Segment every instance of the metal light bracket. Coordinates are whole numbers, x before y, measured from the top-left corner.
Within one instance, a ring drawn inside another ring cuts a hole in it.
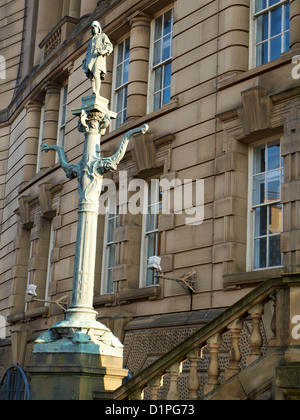
[[[33,297],[31,301],[34,302],[39,302],[52,304],[56,305],[64,311],[68,308],[68,300],[69,296],[67,295],[64,296],[54,301],[38,299],[35,297]]]
[[[179,278],[174,278],[158,274],[157,277],[160,278],[167,280],[174,281],[175,281],[181,285],[184,289],[189,291],[193,293],[196,293],[196,272],[190,272],[185,275]]]

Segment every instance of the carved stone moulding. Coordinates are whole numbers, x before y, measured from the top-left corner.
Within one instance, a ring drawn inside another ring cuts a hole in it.
[[[33,226],[33,214],[34,208],[38,205],[42,217],[52,219],[55,215],[57,211],[56,206],[60,204],[55,203],[56,199],[60,200],[60,193],[62,190],[62,185],[57,185],[53,186],[52,184],[44,183],[38,185],[39,194],[38,197],[26,196],[21,196],[18,200],[19,206],[15,213],[19,215],[22,226],[26,229],[31,229]]]
[[[262,87],[258,86],[241,93],[242,99],[242,107],[238,111],[239,116],[245,135],[248,135],[254,132],[265,129],[270,128],[271,120],[271,113],[273,109],[273,104],[271,99],[266,89]]]
[[[79,117],[79,122],[78,127],[79,131],[84,133],[93,130],[99,131],[101,135],[104,135],[106,131],[110,124],[111,119],[116,119],[117,114],[113,112],[108,109],[109,100],[106,99],[98,95],[93,94],[89,96],[82,98],[82,103],[80,108],[72,109],[72,114]]]

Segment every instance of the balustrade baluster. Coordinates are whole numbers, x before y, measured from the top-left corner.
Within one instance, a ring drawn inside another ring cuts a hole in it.
[[[261,348],[263,343],[263,339],[261,334],[260,325],[264,308],[262,304],[258,304],[251,309],[249,311],[250,318],[253,324],[252,332],[250,338],[251,352],[246,361],[247,366],[253,363],[257,360],[262,356]]]
[[[143,400],[144,398],[144,390],[142,389],[137,389],[137,390],[133,392],[133,393],[128,396],[128,400],[136,401]]]
[[[210,361],[208,369],[208,372],[209,380],[204,389],[204,394],[206,395],[215,389],[216,386],[220,385],[218,378],[219,378],[220,373],[220,369],[218,359],[218,355],[219,347],[221,346],[222,342],[222,337],[218,334],[216,334],[208,340],[207,341],[207,345],[209,346],[210,352]]]
[[[189,397],[187,397],[191,400],[195,400],[198,399],[198,393],[200,386],[200,382],[198,372],[198,363],[201,358],[201,349],[197,348],[190,353],[189,353],[187,357],[188,357],[190,364],[190,371],[188,383]]]
[[[149,381],[148,385],[150,388],[150,400],[154,401],[158,400],[158,392],[162,385],[162,377],[160,376],[158,376]]]
[[[171,366],[171,367],[167,369],[167,373],[169,373],[170,380],[170,384],[169,391],[167,396],[167,400],[179,400],[179,396],[178,392],[177,385],[178,378],[182,370],[182,366],[180,363],[176,363]]]
[[[232,345],[230,350],[228,354],[229,360],[231,363],[230,367],[226,370],[225,375],[225,379],[228,380],[235,375],[239,373],[240,369],[239,363],[241,360],[241,353],[239,345],[239,340],[241,332],[243,328],[243,322],[241,319],[237,319],[229,324],[227,328],[231,332]]]

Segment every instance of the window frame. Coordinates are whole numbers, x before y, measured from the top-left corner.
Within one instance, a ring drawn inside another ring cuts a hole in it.
[[[65,142],[67,119],[68,96],[68,83],[67,83],[61,88],[60,95],[60,102],[59,113],[58,128],[57,141],[57,145],[63,148],[64,148]],[[58,156],[56,156],[56,163],[58,160]],[[64,124],[63,122],[64,119]]]
[[[33,250],[34,244],[32,240],[30,242],[29,251],[29,255],[28,262],[32,259],[33,255]],[[31,271],[27,271],[27,278],[26,280],[27,282],[26,291],[31,283],[32,285],[31,280]],[[25,306],[24,309],[25,313],[28,312],[30,302],[25,302]]]
[[[115,263],[116,261],[116,244],[114,240],[109,242],[108,239],[109,224],[110,220],[115,220],[114,233],[118,226],[119,218],[119,211],[117,206],[115,214],[109,212],[108,210],[105,216],[104,233],[103,249],[102,266],[102,272],[101,291],[101,295],[108,295],[114,293],[113,281],[112,284],[112,291],[109,291],[108,287],[109,277],[109,270],[113,271],[112,270],[115,264],[111,267],[108,266],[110,255],[111,248],[115,246]]]
[[[171,84],[166,87],[163,87],[155,92],[154,93],[155,83],[155,71],[160,67],[164,68],[167,64],[171,63],[171,67],[172,66],[173,56],[173,51],[174,29],[174,5],[171,5],[162,10],[154,16],[151,23],[150,38],[149,66],[148,82],[148,93],[147,110],[147,114],[157,111],[154,108],[154,97],[155,93],[162,92],[168,87],[172,88],[172,67],[171,68]],[[154,44],[158,41],[154,39],[155,35],[155,26],[156,20],[160,17],[164,15],[171,10],[172,12],[172,29],[171,33],[172,35],[171,39],[172,43],[171,48],[171,56],[167,59],[162,61],[158,64],[154,65],[153,63],[154,59]],[[162,108],[165,104],[162,103],[162,97],[161,100],[161,106],[158,110]],[[164,76],[164,70],[162,73],[162,81]]]
[[[53,271],[54,266],[54,262],[51,261],[52,257],[52,252],[55,248],[56,238],[56,231],[54,228],[54,222],[53,217],[49,222],[49,232],[47,252],[47,267],[46,272],[45,281],[42,286],[40,284],[39,289],[44,289],[43,298],[43,307],[50,307],[50,303],[49,288],[51,283],[53,279],[54,269]],[[30,240],[28,264],[32,258],[44,258],[45,254],[41,255],[40,252],[40,248],[36,248],[35,240]],[[32,271],[27,271],[27,289],[32,282],[32,277],[31,275]],[[25,302],[25,312],[28,312],[29,308],[29,302]],[[34,249],[39,255],[34,254]]]
[[[148,183],[147,194],[148,192],[147,210],[146,214],[143,214],[142,225],[141,244],[140,267],[140,274],[139,287],[142,288],[157,286],[155,285],[154,271],[152,275],[153,284],[147,284],[147,277],[148,267],[147,269],[149,239],[151,235],[155,234],[155,255],[159,256],[160,252],[160,244],[159,221],[159,215],[162,208],[162,196],[160,201],[159,199],[162,194],[160,188],[159,178],[152,178]],[[147,225],[149,212],[149,208],[155,207],[158,205],[159,207],[159,213],[154,213],[156,216],[156,229],[147,230]],[[153,193],[152,195],[151,185],[152,181],[155,181],[155,187],[156,189],[155,194],[156,198],[154,203],[152,203]],[[149,190],[151,195],[151,202],[149,205]]]
[[[117,69],[119,65],[122,65],[128,60],[129,71],[130,71],[130,45],[131,39],[130,34],[128,34],[119,41],[114,49],[114,60],[113,83],[112,104],[112,108],[117,114],[125,112],[127,117],[127,99],[128,93],[129,77],[127,82],[123,83],[119,86],[117,86]],[[123,42],[125,47],[126,39],[129,39],[129,57],[125,61],[123,53],[123,61],[120,63],[118,63],[118,55],[119,47]],[[122,106],[122,110],[118,113],[117,111],[118,97],[118,93],[123,90],[125,94],[122,105],[124,105],[124,99],[126,96],[126,107]],[[117,122],[118,116],[114,121],[112,125],[112,129],[115,130],[119,128],[126,122],[126,118],[124,119],[118,127]],[[122,75],[123,77],[123,72]]]
[[[277,37],[281,36],[281,55],[289,50],[283,49],[284,43],[285,34],[290,32],[290,25],[288,30],[284,30],[284,15],[281,16],[282,20],[282,31],[274,36],[270,36],[270,32],[271,28],[270,21],[271,12],[274,10],[287,4],[289,4],[289,0],[280,0],[275,4],[267,7],[259,12],[255,12],[255,0],[250,1],[250,43],[249,47],[250,59],[249,58],[250,69],[256,68],[269,63],[275,61],[270,59],[270,55],[271,49],[269,44],[268,49],[268,61],[265,63],[257,64],[257,47],[259,44],[263,44],[263,41],[257,43],[257,19],[261,16],[267,13],[270,16],[268,17],[269,23],[268,34],[267,43],[270,44],[271,40]]]
[[[42,159],[42,150],[41,148],[43,143],[44,125],[45,109],[45,105],[44,103],[41,107],[40,122],[39,132],[38,143],[37,157],[36,170],[36,174],[38,174],[39,173],[41,169]]]
[[[52,252],[55,247],[55,242],[56,238],[53,219],[52,218],[50,225],[50,230],[49,245],[48,256],[47,271],[45,289],[45,301],[49,301],[49,287],[53,277],[53,262],[51,261],[52,253]],[[50,302],[45,302],[45,306],[50,306]]]
[[[281,252],[281,265],[275,266],[268,266],[260,268],[255,268],[255,248],[254,241],[261,236],[266,237],[268,242],[269,237],[276,236],[268,233],[265,235],[255,236],[255,209],[265,207],[269,208],[271,205],[282,204],[282,230],[280,236],[283,232],[284,210],[281,198],[282,198],[282,181],[280,185],[280,199],[260,205],[255,205],[253,202],[253,192],[254,184],[253,179],[255,175],[254,172],[254,150],[257,146],[270,144],[276,141],[279,141],[281,151],[281,139],[279,135],[270,137],[267,139],[256,142],[249,145],[249,151],[248,155],[249,161],[248,168],[249,166],[248,175],[248,204],[247,227],[247,257],[246,262],[247,268],[247,272],[251,272],[265,270],[269,270],[283,267],[283,255]],[[281,182],[284,174],[284,164],[277,170],[281,170]],[[283,158],[280,151],[280,162],[282,162]],[[263,173],[273,172],[265,170]],[[268,258],[268,253],[266,253],[266,261]]]

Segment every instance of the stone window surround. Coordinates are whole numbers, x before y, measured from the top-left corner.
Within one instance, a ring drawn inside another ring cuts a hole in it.
[[[254,2],[250,2],[250,35],[249,56],[249,68],[250,70],[254,68],[261,67],[256,65],[256,34],[255,36],[256,28],[256,21],[254,17]],[[278,7],[278,4],[275,5],[270,7],[267,10]],[[287,2],[287,0],[280,0],[284,3],[283,4]]]
[[[114,241],[115,232],[117,228],[118,222],[119,217],[118,212],[113,215],[108,212],[105,216],[104,227],[100,225],[100,229],[103,229],[104,236],[103,245],[102,259],[101,282],[101,295],[112,294],[108,292],[109,288],[113,286],[112,278],[112,274],[113,266],[109,266],[109,262],[112,256],[115,264],[116,256],[115,254],[117,245]],[[113,237],[111,241],[108,241],[109,229],[109,223],[111,222],[114,224],[113,229]]]
[[[258,121],[258,126],[251,125],[245,116],[251,114],[251,110],[247,111],[247,105],[243,101],[243,97],[247,92],[241,92],[243,106],[241,108],[233,109],[222,113],[217,116],[223,124],[224,133],[229,139],[252,145],[260,140],[268,139],[275,136],[281,140],[296,133],[295,124],[293,117],[289,115],[283,106],[278,112],[275,106],[285,101],[294,101],[297,96],[297,92],[293,89],[287,92],[277,93],[270,96],[267,91],[258,86],[249,90],[258,100],[260,112],[260,117],[255,121]],[[223,275],[223,282],[224,290],[229,290],[256,285],[266,280],[271,277],[281,275],[284,269],[280,267],[244,272],[230,273]],[[290,63],[292,58],[292,52],[287,52],[275,61],[266,64],[260,67],[253,69],[246,73],[219,81],[219,88],[222,90],[252,78],[264,72],[281,66]],[[294,150],[293,147],[288,145],[286,140],[283,155],[286,157],[289,152]],[[290,232],[283,232],[282,235],[286,239]],[[284,206],[288,204],[285,197],[282,201]]]
[[[154,244],[155,251],[154,255],[161,255],[160,245],[160,241],[159,220],[159,212],[155,218],[155,228],[153,225],[153,230],[147,228],[148,220],[148,216],[143,214],[142,223],[141,247],[140,268],[140,278],[139,282],[140,284],[140,288],[146,287],[150,287],[155,285],[155,277],[153,271],[151,274],[152,285],[147,284],[147,278],[149,271],[147,268],[147,260],[148,248],[150,245],[150,236],[155,237],[153,246]],[[156,195],[154,206],[161,206],[160,199],[160,192],[158,187],[155,191]],[[151,181],[156,178],[152,178],[147,180],[149,191],[151,191],[151,201],[153,197],[153,192],[154,191],[150,190],[151,186]],[[152,201],[150,205],[147,199],[148,215],[151,211],[153,206]]]
[[[248,237],[247,252],[247,265],[248,271],[255,271],[274,268],[278,268],[282,267],[282,263],[275,266],[268,266],[264,268],[258,269],[253,268],[254,260],[254,217],[253,210],[254,212],[253,195],[252,197],[253,191],[253,157],[254,147],[261,145],[266,145],[279,140],[280,142],[280,136],[275,135],[274,137],[266,138],[249,146],[249,178],[248,183],[249,187],[248,196],[248,200],[249,204],[248,209],[248,232],[247,239]],[[281,196],[279,200],[274,200],[265,205],[267,209],[272,203],[279,204],[281,203]],[[282,174],[282,166],[278,169]],[[269,234],[266,233],[266,236],[269,240]],[[282,175],[281,173],[280,180],[282,180]],[[267,168],[265,172],[266,174]]]
[[[38,147],[37,156],[36,169],[36,173],[38,173],[40,171],[41,167],[41,156],[42,152],[41,148],[43,140],[43,127],[44,121],[45,107],[44,102],[41,106],[40,125],[39,130]]]
[[[154,167],[153,158],[153,150],[156,150],[155,159],[157,166],[162,168],[162,173],[166,174],[170,173],[171,167],[172,142],[174,141],[174,136],[171,132],[170,134],[154,139],[152,135],[146,135],[134,140],[135,144],[127,152],[119,167],[119,170],[127,170],[129,175],[138,176],[146,170]],[[94,297],[94,303],[95,307],[107,307],[125,304],[135,300],[146,299],[154,300],[163,298],[163,290],[161,285],[151,287],[130,289],[112,294],[108,294]],[[176,98],[161,109],[150,114],[134,120],[129,121],[122,125],[119,129],[105,135],[101,140],[102,152],[105,156],[114,153],[110,148],[110,141],[116,137],[121,136],[128,131],[139,125],[150,122],[177,109],[179,105]],[[170,217],[164,216],[163,226],[161,227],[162,235],[165,230],[171,229],[174,224],[174,218],[171,214]],[[168,272],[172,272],[173,257],[169,255],[162,255],[162,259]],[[118,175],[112,175],[115,182],[118,183]],[[55,165],[50,171],[57,169],[59,165]],[[98,290],[100,285],[95,285]]]
[[[150,42],[149,66],[148,87],[148,94],[147,109],[148,113],[152,112],[154,107],[154,75],[156,70],[160,67],[164,67],[168,63],[172,63],[173,56],[172,58],[172,52],[170,57],[166,60],[161,62],[154,67],[153,61],[154,57],[154,36],[156,19],[160,17],[165,15],[168,11],[172,10],[172,30],[171,32],[172,36],[171,41],[173,44],[174,30],[174,4],[165,8],[155,15],[151,23]],[[162,85],[161,91],[162,93],[164,88]],[[171,53],[173,49],[171,45]],[[163,79],[162,84],[163,86]]]
[[[122,66],[122,79],[124,76],[124,64],[130,60],[130,51],[129,53],[129,57],[127,60],[124,56],[124,51],[123,52],[122,62],[118,63],[119,48],[123,43],[123,51],[125,48],[125,44],[128,39],[130,44],[130,35],[126,35],[123,39],[119,41],[114,50],[114,66],[113,70],[112,93],[112,99],[111,101],[112,105],[112,109],[116,110],[118,102],[118,94],[123,91],[125,96],[128,88],[128,84],[129,80],[122,82],[117,86],[117,68]],[[127,106],[128,105],[124,106],[124,96],[122,100],[122,105],[118,111],[118,114],[122,114],[127,113]],[[124,122],[121,116],[121,122],[118,127],[117,126],[118,116],[116,122],[113,123],[113,126],[119,128]],[[126,98],[126,105],[127,103],[127,96]]]
[[[62,189],[62,185],[53,185],[45,183],[38,184],[39,195],[36,198],[21,194],[19,200],[19,208],[15,212],[19,217],[22,230],[26,230],[31,232],[30,237],[31,242],[39,238],[39,232],[38,225],[43,225],[43,219],[46,219],[53,223],[53,229],[54,233],[60,227],[61,219],[59,215],[60,201],[60,196]],[[36,303],[34,308],[28,308],[28,311],[14,314],[8,317],[8,323],[14,323],[22,320],[26,320],[42,316],[48,316],[51,311],[49,307],[43,304]],[[49,248],[46,255],[36,255],[31,258],[28,263],[28,269],[38,267],[41,258],[47,260],[47,267],[50,256],[52,264],[59,259],[59,249],[53,248],[49,257]],[[54,285],[50,283],[49,286],[48,294],[51,294],[50,289]],[[25,310],[26,295],[24,295],[24,308]],[[30,247],[29,242],[26,247]]]
[[[58,122],[58,127],[57,142],[59,146],[64,147],[66,132],[67,117],[68,115],[67,110],[68,112],[68,81],[66,81],[63,85],[61,89],[60,96],[59,117]],[[58,158],[55,160],[58,161]]]
[[[146,173],[148,177],[153,169],[160,172],[162,177],[175,176],[177,175],[170,173],[171,153],[171,145],[175,137],[171,134],[153,140],[153,135],[150,134],[134,140],[136,144],[127,153],[119,169],[127,171],[129,176],[140,176],[142,179]],[[117,286],[114,293],[94,297],[94,301],[95,307],[107,306],[107,307],[127,304],[136,300],[154,300],[163,298],[163,289],[162,284],[146,287],[139,287],[138,282],[134,288],[124,287],[119,291]],[[174,219],[173,215],[168,216],[164,214],[162,226],[159,219],[159,230],[161,237],[161,250],[162,264],[169,273],[173,268],[173,259],[171,255],[166,255],[164,249],[164,231],[174,228]],[[132,236],[131,231],[131,226],[118,226],[115,236],[118,244],[126,245]],[[131,272],[128,270],[128,278],[125,282],[132,283]],[[113,178],[117,184],[118,177],[116,173]],[[126,267],[124,266],[121,270],[126,275]],[[116,267],[117,274],[121,272],[117,269],[123,266]],[[118,280],[113,281],[122,282],[125,280]],[[139,272],[137,272],[137,279],[139,276]],[[167,217],[169,222],[165,221]],[[132,228],[137,229],[133,225]]]

